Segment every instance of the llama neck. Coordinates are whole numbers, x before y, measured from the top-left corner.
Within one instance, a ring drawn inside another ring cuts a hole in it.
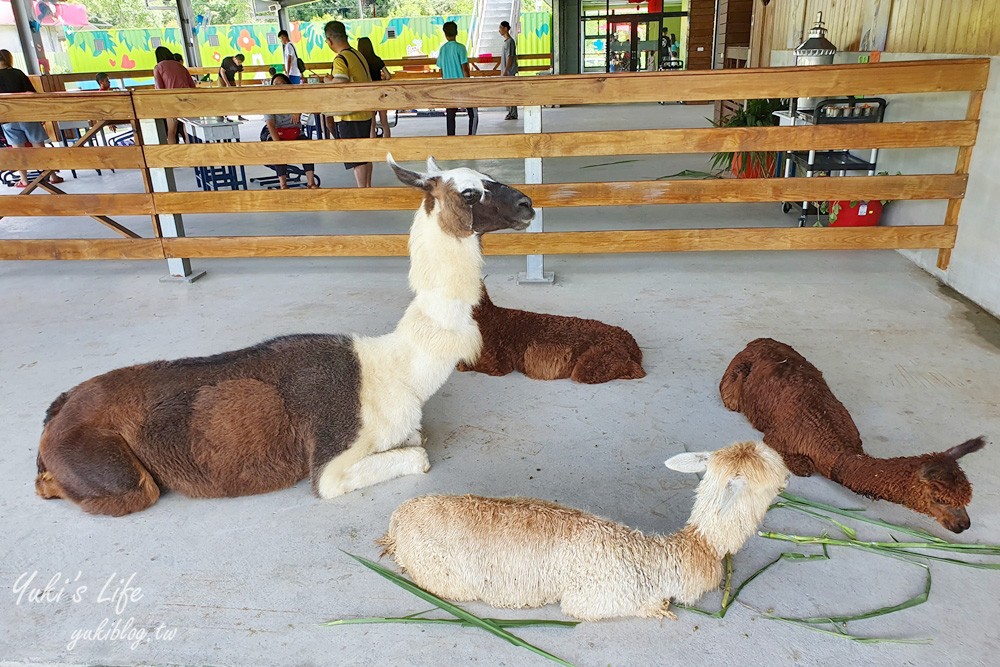
[[[691,529],[701,536],[720,558],[729,553],[735,554],[756,531],[770,503],[771,498],[750,498],[744,501],[731,502],[728,506],[722,508],[719,493],[708,492],[705,479],[699,485],[691,515],[686,527]]]
[[[434,299],[457,301],[472,306],[479,302],[483,260],[478,236],[473,235],[460,239],[443,232],[437,221],[438,206],[435,202],[433,211],[428,213],[424,205],[415,214],[409,241],[409,248],[411,263],[409,274],[410,286],[418,298],[430,297]]]
[[[853,491],[871,498],[884,500],[905,505],[910,495],[911,483],[923,461],[923,457],[901,457],[885,459],[875,458],[863,453],[846,455],[833,469],[830,478]]]
[[[394,332],[394,339],[402,342],[419,359],[424,377],[421,392],[429,396],[445,381],[457,362],[478,358],[482,345],[482,339],[471,310],[479,302],[482,256],[478,237],[456,238],[442,231],[435,217],[436,206],[429,214],[423,206],[415,215],[409,242],[411,262],[409,278],[415,297]]]

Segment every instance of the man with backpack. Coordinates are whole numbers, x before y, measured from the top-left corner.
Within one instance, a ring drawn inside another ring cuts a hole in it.
[[[331,76],[326,77],[326,82],[335,84],[372,82],[371,75],[365,58],[349,45],[345,24],[339,21],[329,21],[324,28],[327,43],[335,54]],[[374,116],[372,111],[335,112],[334,118],[339,139],[370,138],[372,120]],[[358,188],[371,187],[373,166],[371,162],[357,163],[345,163],[345,168],[353,170]]]

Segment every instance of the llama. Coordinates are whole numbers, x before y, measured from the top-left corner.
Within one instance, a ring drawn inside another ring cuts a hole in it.
[[[476,362],[460,362],[458,371],[475,371],[500,377],[516,370],[533,379],[546,380],[569,378],[577,382],[592,384],[602,383],[617,379],[638,379],[646,376],[642,366],[642,353],[631,334],[625,329],[589,319],[536,313],[494,306],[483,283],[481,300],[472,312],[483,338],[483,348]]]
[[[144,509],[156,501],[164,488],[192,497],[225,497],[263,493],[288,487],[309,476],[315,494],[327,499],[401,476],[428,471],[430,463],[419,431],[423,404],[446,381],[458,361],[477,356],[482,341],[470,311],[479,300],[482,261],[480,235],[494,230],[526,228],[534,215],[531,200],[519,191],[468,168],[443,171],[430,158],[424,175],[401,167],[387,157],[399,180],[426,193],[411,226],[409,284],[415,296],[393,332],[377,337],[310,334],[279,337],[248,348],[207,357],[154,362],[111,371],[91,379],[61,395],[48,410],[39,448],[36,490],[43,498],[67,498],[91,513],[119,516]]]
[[[686,526],[671,536],[648,536],[627,526],[570,508],[537,499],[466,496],[423,496],[404,502],[392,515],[388,532],[377,543],[422,587],[442,597],[458,601],[480,600],[500,608],[536,607],[559,601],[563,613],[585,621],[627,616],[675,618],[669,608],[671,600],[688,605],[721,583],[723,556],[738,551],[758,527],[775,496],[784,488],[789,474],[779,455],[762,443],[744,442],[713,452],[678,454],[665,463],[673,470],[705,474],[697,489],[692,513]]]
[[[819,370],[788,345],[762,337],[751,342],[731,361],[720,383],[720,392],[725,407],[744,414],[753,427],[763,432],[765,442],[781,454],[789,469],[796,475],[809,476],[815,471],[855,492],[871,498],[897,503],[932,517],[951,532],[959,533],[969,528],[970,520],[965,508],[971,500],[972,488],[957,460],[984,447],[983,437],[967,441],[944,452],[886,459],[873,458],[864,452],[858,430],[846,408],[833,394]]]

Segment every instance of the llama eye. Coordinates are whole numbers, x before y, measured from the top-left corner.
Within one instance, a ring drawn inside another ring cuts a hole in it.
[[[481,197],[481,193],[473,189],[469,189],[462,192],[462,195],[465,201],[468,205],[472,205],[480,201]]]

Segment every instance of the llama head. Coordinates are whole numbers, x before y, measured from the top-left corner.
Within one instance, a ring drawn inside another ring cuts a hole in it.
[[[971,521],[965,508],[971,500],[972,494],[971,485],[958,463],[958,459],[968,454],[982,449],[985,444],[984,438],[979,437],[956,446],[944,452],[930,454],[920,457],[920,466],[916,469],[909,501],[905,503],[910,508],[933,517],[942,526],[955,533],[960,533],[969,528]]]
[[[666,466],[676,471],[705,474],[696,491],[696,497],[689,524],[695,527],[720,555],[735,553],[756,530],[776,495],[785,488],[790,474],[779,454],[762,442],[739,442],[713,452],[699,452],[679,454],[666,461]]]
[[[427,161],[427,172],[421,173],[411,171],[399,166],[389,154],[386,159],[401,183],[425,191],[424,207],[427,214],[438,211],[437,219],[442,231],[451,236],[460,239],[479,234],[506,229],[524,230],[535,216],[531,199],[518,190],[496,181],[489,176],[467,168],[442,170],[431,156]]]

